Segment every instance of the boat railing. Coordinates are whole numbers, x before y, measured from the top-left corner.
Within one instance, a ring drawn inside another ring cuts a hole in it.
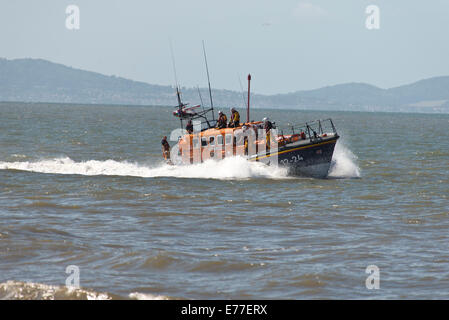
[[[303,139],[308,139],[312,141],[315,140],[320,139],[325,136],[329,134],[338,135],[332,119],[323,119],[325,120],[320,119],[309,122],[304,123],[295,125],[289,124],[286,126],[291,130],[291,134],[300,134]],[[281,130],[281,134],[284,134],[284,130]]]
[[[201,131],[204,131],[208,129],[213,128],[216,126],[217,120],[202,119],[201,122]]]

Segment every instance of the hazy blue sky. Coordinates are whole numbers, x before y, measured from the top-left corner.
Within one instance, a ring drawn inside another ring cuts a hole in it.
[[[239,90],[238,74],[244,80],[249,71],[253,76],[252,86],[257,93],[281,93],[314,88],[346,82],[366,82],[385,88],[405,84],[424,78],[449,74],[449,0],[414,1],[410,0],[246,0],[175,0],[167,1],[145,0],[13,0],[0,0],[0,56],[8,59],[29,57],[46,59],[78,68],[158,84],[173,84],[174,80],[170,57],[169,38],[173,43],[179,81],[184,86],[207,86],[200,40],[205,40],[213,87]],[[68,30],[65,25],[66,7],[71,4],[79,5],[80,13],[80,30]],[[366,7],[373,4],[380,8],[380,30],[369,30],[365,27]]]

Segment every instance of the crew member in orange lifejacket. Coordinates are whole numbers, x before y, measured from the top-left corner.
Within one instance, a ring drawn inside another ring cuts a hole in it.
[[[163,156],[166,161],[170,161],[170,146],[167,140],[167,138],[168,137],[164,136],[161,142],[162,146],[162,152]]]
[[[232,108],[231,111],[231,119],[229,123],[228,127],[231,128],[239,127],[240,125],[240,116],[238,112],[235,108]]]
[[[186,127],[186,131],[190,134],[194,133],[193,132],[193,125],[191,120],[190,119],[187,123]]]
[[[225,128],[226,128],[227,124],[227,118],[225,114],[221,111],[219,111],[219,118],[218,118],[216,127],[220,129]]]

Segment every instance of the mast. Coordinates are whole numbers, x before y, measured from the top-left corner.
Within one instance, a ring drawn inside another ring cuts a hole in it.
[[[211,90],[210,80],[208,67],[206,54],[204,40],[202,42],[203,47],[203,51],[205,62],[206,69],[208,81],[209,93],[211,106],[212,112],[212,119],[215,120],[214,113],[213,102]]]
[[[250,113],[249,114],[250,104],[250,86],[251,76],[252,75],[248,74],[248,95],[247,112],[247,123],[249,123],[250,119],[249,117]]]

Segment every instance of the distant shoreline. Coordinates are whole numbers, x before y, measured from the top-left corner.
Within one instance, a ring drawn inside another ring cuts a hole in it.
[[[173,106],[177,104],[174,87],[150,84],[73,68],[41,59],[21,59],[9,60],[0,58],[0,100],[4,101],[38,103],[36,102],[99,105],[160,106]],[[289,93],[269,95],[251,93],[252,108],[269,109],[347,111],[433,113],[449,113],[449,76],[439,76],[392,88],[384,89],[365,83],[345,83],[312,90],[302,90]],[[245,98],[246,92],[218,89],[212,89],[213,102],[217,109],[233,107],[242,108],[246,105]],[[200,88],[201,96],[197,88],[181,87],[182,101],[191,105],[200,105],[202,100],[208,105],[205,99],[210,94],[206,88]]]
[[[261,110],[270,110],[293,111],[325,112],[333,112],[356,113],[369,113],[410,114],[449,114],[449,110],[441,112],[433,111],[428,112],[422,111],[405,111],[383,110],[350,110],[328,109],[308,109],[284,107],[255,107],[252,109]],[[121,104],[111,104],[89,103],[78,103],[56,102],[46,102],[38,101],[40,102],[20,101],[0,101],[0,106],[10,104],[40,105],[50,105],[73,106],[98,107],[132,107],[155,108],[176,108],[176,106],[160,105],[143,105]],[[239,108],[243,110],[245,108]]]

